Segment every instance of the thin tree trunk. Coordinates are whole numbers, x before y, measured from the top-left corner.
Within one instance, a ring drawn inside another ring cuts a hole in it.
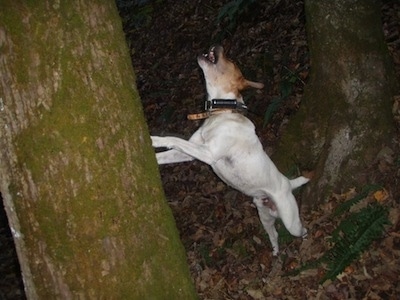
[[[315,170],[315,176],[306,189],[305,201],[310,204],[323,200],[335,189],[358,187],[374,181],[371,170],[376,167],[378,153],[384,146],[391,147],[394,134],[394,127],[391,110],[396,84],[392,63],[385,44],[380,16],[380,1],[360,0],[305,0],[308,39],[311,58],[311,70],[310,77],[299,112],[290,122],[283,134],[282,141],[274,159],[282,169],[287,169],[295,163],[300,167]]]
[[[43,1],[35,2],[1,1],[0,9],[0,189],[14,238],[24,280],[26,295],[30,299],[196,299],[187,267],[184,250],[180,242],[173,218],[163,195],[159,175],[136,88],[135,81],[118,14],[113,1],[92,1]]]

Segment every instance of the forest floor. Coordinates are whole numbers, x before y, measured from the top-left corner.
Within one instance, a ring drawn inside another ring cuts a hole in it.
[[[398,299],[400,292],[400,186],[399,157],[397,152],[392,161],[381,162],[376,182],[367,187],[349,186],[333,195],[313,211],[303,214],[302,218],[309,230],[308,240],[293,239],[286,235],[281,238],[282,251],[278,257],[272,257],[269,241],[261,225],[255,208],[250,198],[228,187],[215,176],[209,166],[199,162],[160,166],[164,189],[186,249],[191,273],[201,299]],[[129,42],[139,90],[150,132],[156,135],[173,135],[189,138],[202,122],[186,120],[187,114],[201,112],[206,97],[203,76],[196,60],[197,55],[204,53],[213,43],[221,43],[248,79],[263,82],[266,87],[261,91],[245,91],[245,101],[250,111],[247,116],[255,123],[258,135],[268,154],[272,154],[287,122],[300,104],[310,65],[305,30],[305,19],[302,1],[279,0],[275,1],[256,1],[237,15],[234,10],[221,9],[228,1],[162,1],[157,5],[145,5],[133,15],[125,13],[127,24],[125,28]],[[327,269],[324,264],[294,275],[290,272],[306,263],[314,261],[330,248],[329,238],[344,216],[333,217],[332,213],[342,202],[357,198],[362,199],[351,211],[355,212],[377,201],[389,209],[389,218],[392,224],[386,227],[384,235],[378,239],[335,279],[320,283]],[[400,2],[390,0],[382,8],[385,35],[399,75],[400,71]],[[275,111],[269,114],[270,103],[277,103]],[[224,11],[228,17],[222,18]]]
[[[389,149],[383,149],[381,153],[392,159],[382,160],[377,169],[377,181],[366,187],[349,186],[328,198],[325,202],[308,212],[302,212],[302,219],[309,231],[308,239],[290,238],[279,225],[281,251],[278,257],[273,257],[269,241],[261,225],[255,208],[250,198],[228,187],[219,180],[208,166],[199,162],[185,163],[160,167],[165,193],[175,218],[186,251],[192,278],[201,299],[398,299],[400,292],[400,158],[398,153],[391,153]],[[212,1],[141,1],[149,3],[134,7],[122,5],[130,2],[120,0],[120,5],[138,86],[150,132],[159,135],[171,134],[187,138],[199,127],[200,121],[187,121],[186,114],[201,112],[206,95],[202,73],[196,62],[196,56],[207,51],[208,46],[220,42],[248,79],[263,82],[266,87],[261,91],[248,91],[244,94],[249,110],[248,117],[255,123],[258,135],[268,154],[272,154],[285,126],[300,105],[310,66],[305,29],[303,1],[278,0],[274,1],[243,1],[241,14],[232,6],[230,10],[225,5],[227,1],[216,0]],[[321,281],[327,272],[326,264],[318,264],[299,273],[292,273],[303,265],[317,260],[333,246],[329,240],[343,217],[377,203],[387,208],[391,225],[386,225],[384,234],[346,268],[337,278]],[[0,273],[5,275],[0,277],[0,299],[24,299],[12,240],[4,222],[4,215],[0,215],[1,224],[0,237]],[[385,1],[382,11],[385,36],[396,67],[397,74],[400,79],[400,2]],[[355,199],[361,200],[347,214],[335,216],[331,213],[343,203]],[[400,129],[400,99],[396,98],[393,117]],[[275,103],[273,112],[270,103]]]

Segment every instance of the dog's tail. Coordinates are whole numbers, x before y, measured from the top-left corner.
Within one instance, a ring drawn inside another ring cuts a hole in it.
[[[299,176],[301,177],[298,177],[294,179],[290,180],[290,184],[292,189],[293,190],[303,185],[309,181],[310,179],[303,176]]]

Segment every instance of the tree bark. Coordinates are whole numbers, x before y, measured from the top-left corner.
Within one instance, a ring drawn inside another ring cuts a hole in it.
[[[196,298],[186,262],[184,250],[180,242],[173,218],[162,191],[160,178],[142,111],[129,56],[114,1],[91,1],[42,1],[36,2],[2,1],[0,12],[0,188],[20,262],[27,298],[32,299],[189,299]]]
[[[283,171],[296,164],[301,168],[315,170],[315,176],[306,188],[304,200],[309,205],[325,199],[335,189],[349,188],[354,186],[359,187],[374,180],[371,170],[376,167],[378,152],[384,147],[391,147],[395,131],[391,110],[396,83],[393,67],[384,39],[380,15],[380,2],[367,0],[305,0],[305,8],[311,64],[310,77],[300,109],[284,131],[282,140],[273,158]]]

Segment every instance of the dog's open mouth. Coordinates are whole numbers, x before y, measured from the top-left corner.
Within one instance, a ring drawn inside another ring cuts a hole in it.
[[[204,54],[203,53],[203,57],[207,59],[210,62],[214,64],[216,64],[217,60],[217,56],[215,54],[215,46],[211,47],[208,53]]]

